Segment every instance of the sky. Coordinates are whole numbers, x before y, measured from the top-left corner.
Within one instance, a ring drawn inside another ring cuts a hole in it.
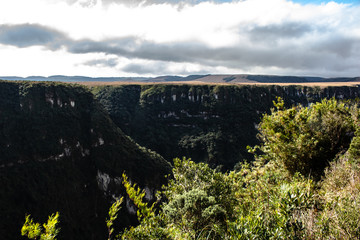
[[[330,77],[360,77],[360,0],[339,0],[335,1],[307,0],[176,0],[0,0],[0,76],[44,76],[57,75],[101,77],[146,77],[166,75],[221,74],[259,74]]]

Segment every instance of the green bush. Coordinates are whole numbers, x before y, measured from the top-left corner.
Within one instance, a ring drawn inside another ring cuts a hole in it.
[[[276,110],[272,108],[271,115],[265,114],[259,126],[259,136],[263,143],[261,149],[268,158],[281,161],[291,174],[298,172],[306,176],[311,175],[317,179],[322,175],[325,168],[334,157],[339,153],[348,149],[355,130],[354,120],[357,116],[355,107],[351,107],[334,99],[327,100],[325,99],[318,103],[312,104],[308,107],[300,106],[284,109],[284,103],[280,98],[276,104],[275,102]]]
[[[239,170],[228,173],[222,173],[212,169],[208,165],[201,163],[197,164],[187,159],[174,159],[175,165],[173,171],[173,177],[158,196],[158,200],[163,201],[160,206],[158,201],[151,204],[144,201],[145,192],[134,184],[130,184],[126,176],[123,176],[123,183],[126,189],[128,196],[137,208],[139,225],[123,230],[115,239],[129,240],[142,239],[167,239],[171,240],[180,239],[285,239],[358,239],[360,232],[360,178],[359,170],[347,153],[331,164],[330,168],[326,169],[324,179],[320,182],[315,182],[299,174],[289,175],[276,161],[264,162],[262,158],[257,158],[252,165],[244,163],[239,166]],[[109,231],[109,239],[114,239],[111,221],[115,220],[121,199],[110,208],[107,224]],[[35,225],[27,219],[25,225],[32,226],[27,232],[36,232],[31,237],[40,235],[39,224]]]
[[[349,149],[348,154],[343,155],[326,170],[324,179],[321,183],[320,187],[319,195],[322,201],[323,209],[319,214],[316,233],[319,238],[334,239],[359,239],[360,231],[360,180],[359,157],[354,157]],[[353,140],[357,141],[356,136]],[[352,146],[354,146],[352,141]]]
[[[275,161],[265,163],[262,158],[257,158],[252,165],[246,164],[239,165],[239,171],[231,173],[233,181],[233,188],[238,201],[235,211],[237,216],[235,221],[229,223],[229,234],[234,239],[300,239],[306,234],[304,226],[307,220],[302,217],[313,205],[315,200],[314,193],[314,183],[298,174],[291,176]]]
[[[227,220],[234,220],[234,210],[236,202],[235,196],[232,187],[231,179],[228,174],[224,174],[215,170],[210,168],[207,164],[201,163],[197,164],[184,158],[183,160],[178,159],[174,159],[174,167],[173,172],[174,178],[169,183],[164,192],[167,199],[168,203],[164,205],[163,210],[166,218],[169,223],[176,226],[185,232],[192,232],[194,237],[209,236],[216,239],[226,232],[227,224]]]
[[[154,203],[150,208],[148,204],[143,202],[144,192],[124,181],[124,183],[130,198],[138,208],[138,217],[140,222],[139,226],[125,230],[121,238],[124,239],[222,239],[227,235],[228,221],[232,221],[235,219],[234,210],[237,203],[232,186],[232,180],[229,174],[224,174],[210,168],[207,164],[201,163],[197,164],[184,158],[183,160],[178,159],[174,159],[173,177],[165,187],[162,193],[166,200],[161,206],[158,213],[154,208]]]

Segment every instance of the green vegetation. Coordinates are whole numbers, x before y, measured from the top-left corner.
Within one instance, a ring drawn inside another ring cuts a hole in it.
[[[311,175],[317,177],[321,176],[324,169],[335,156],[342,151],[348,149],[350,143],[355,131],[355,123],[358,113],[356,106],[350,107],[344,103],[340,103],[334,99],[330,100],[325,99],[318,103],[306,107],[300,106],[284,109],[284,101],[279,98],[279,102],[275,103],[276,109],[272,109],[270,115],[265,114],[259,127],[260,132],[259,136],[264,144],[261,149],[265,154],[284,163],[284,165],[292,174],[299,172],[306,176]]]
[[[112,205],[109,210],[109,217],[106,221],[107,226],[109,235],[108,238],[108,240],[109,240],[113,239],[114,227],[113,228],[114,222],[117,219],[119,210],[121,209],[121,205],[123,201],[123,197],[121,197],[121,198],[115,201]]]
[[[239,172],[222,173],[211,169],[205,164],[201,163],[197,164],[189,160],[184,160],[175,159],[176,164],[173,170],[174,178],[164,189],[163,193],[168,200],[162,205],[158,214],[154,214],[142,220],[139,226],[127,230],[122,234],[121,239],[300,239],[304,237],[306,220],[301,216],[314,206],[314,183],[298,175],[292,177],[281,171],[273,164],[263,164],[255,162],[260,165],[251,167],[245,163]]]
[[[264,115],[260,130],[262,138],[265,142],[259,147],[263,151],[252,164],[244,163],[240,164],[237,171],[222,173],[212,169],[204,163],[195,163],[189,160],[174,159],[173,177],[163,191],[166,201],[162,204],[158,213],[150,215],[141,221],[139,226],[125,231],[120,239],[358,239],[360,235],[360,214],[359,210],[360,190],[360,177],[359,156],[355,150],[359,145],[358,135],[354,137],[349,151],[345,151],[349,146],[348,140],[340,139],[343,144],[337,149],[332,144],[324,145],[322,151],[333,153],[326,163],[330,167],[312,169],[312,162],[306,162],[308,171],[304,172],[303,165],[299,164],[295,168],[283,167],[289,164],[280,151],[292,151],[294,146],[289,143],[298,139],[293,136],[299,131],[295,126],[302,127],[307,123],[317,131],[304,131],[315,145],[323,140],[328,132],[318,133],[323,129],[337,129],[337,134],[331,135],[331,140],[338,140],[343,130],[349,135],[358,118],[358,110],[332,99],[311,105],[307,108],[301,107],[283,109],[282,99],[276,104],[277,110],[272,110],[271,115]],[[284,132],[294,137],[276,153],[274,146],[285,142],[270,141],[271,137],[283,138]],[[320,154],[317,147],[299,145],[300,151],[302,147],[307,147],[308,154]],[[302,155],[293,155],[291,161],[298,162],[306,158]],[[319,175],[323,175],[322,180],[313,181],[311,173],[317,180]],[[324,116],[324,120],[317,119],[319,112]],[[300,118],[299,125],[290,122]],[[330,114],[332,120],[327,120]]]
[[[188,159],[174,159],[174,166],[168,182],[157,195],[157,201],[150,204],[144,201],[145,191],[130,183],[127,176],[123,175],[122,181],[128,196],[136,207],[139,225],[124,229],[115,239],[129,240],[142,239],[300,239],[360,239],[360,181],[359,128],[358,124],[359,111],[356,106],[341,103],[334,99],[327,100],[305,107],[284,108],[283,102],[280,98],[275,104],[276,108],[269,115],[265,114],[260,124],[260,136],[263,141],[261,145],[251,150],[253,152],[258,149],[262,150],[252,163],[239,163],[236,170],[224,173],[211,168],[206,163],[196,163]],[[283,156],[294,150],[294,143],[299,152],[306,152],[301,148],[306,148],[308,153],[290,155],[290,161]],[[323,168],[319,168],[312,163],[312,159],[321,160]],[[325,144],[318,147],[322,141],[338,141],[340,144]],[[114,217],[119,205],[109,212]],[[306,143],[302,138],[311,139],[311,144]],[[327,160],[320,158],[323,153],[327,156]],[[305,164],[299,164],[303,159]],[[305,138],[300,134],[306,134]]]
[[[260,143],[256,136],[258,132],[257,127],[264,113],[270,114],[270,110],[273,105],[272,101],[278,96],[283,97],[286,108],[299,104],[306,106],[313,102],[320,102],[323,98],[352,99],[360,96],[360,89],[356,87],[329,87],[325,88],[297,86],[274,86],[194,85],[132,85],[96,87],[90,89],[105,108],[116,125],[139,144],[157,152],[169,161],[176,157],[188,156],[198,162],[205,162],[214,168],[222,165],[222,171],[231,170],[239,162],[250,160],[254,157],[245,149],[247,145],[253,146]]]
[[[50,216],[46,224],[43,224],[43,229],[40,225],[40,223],[34,223],[33,220],[30,215],[27,215],[26,218],[25,222],[21,230],[21,235],[24,236],[28,237],[29,239],[52,240],[56,240],[56,236],[57,236],[60,230],[57,226],[58,222],[59,214],[57,211],[57,213]]]

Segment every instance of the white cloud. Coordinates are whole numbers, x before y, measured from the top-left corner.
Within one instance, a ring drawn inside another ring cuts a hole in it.
[[[100,76],[142,74],[187,74],[204,72],[213,73],[236,73],[289,74],[333,76],[360,76],[360,70],[357,66],[360,61],[360,5],[338,4],[334,2],[318,5],[313,4],[303,5],[284,0],[253,0],[218,3],[207,1],[187,1],[192,4],[178,4],[182,1],[138,1],[131,5],[130,1],[110,0],[32,0],[5,0],[0,2],[0,42],[8,45],[0,45],[0,53],[3,58],[11,58],[15,52],[20,61],[1,62],[8,67],[0,69],[0,75],[47,75],[56,74]],[[16,35],[25,37],[16,41],[9,39],[9,30],[19,31],[31,28],[37,30],[37,34]],[[42,68],[38,67],[38,62],[48,66]],[[31,62],[30,55],[37,60]],[[41,34],[45,37],[36,38]]]
[[[102,54],[88,54],[78,55],[70,54],[63,49],[56,51],[45,50],[41,47],[37,46],[26,48],[18,48],[10,46],[5,46],[0,44],[0,50],[1,54],[0,63],[0,76],[16,76],[23,77],[37,75],[45,76],[65,74],[68,75],[87,75],[96,77],[107,76],[118,76],[119,70],[113,67],[101,66],[93,67],[83,64],[90,59],[105,58],[107,57]],[[129,77],[129,74],[125,75]]]

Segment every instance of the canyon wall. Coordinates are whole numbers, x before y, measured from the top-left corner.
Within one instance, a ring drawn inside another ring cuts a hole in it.
[[[232,169],[239,161],[251,160],[252,156],[248,154],[246,147],[258,144],[257,135],[257,127],[263,114],[269,113],[277,96],[283,97],[287,106],[299,104],[308,105],[312,102],[319,101],[323,98],[354,99],[360,95],[359,87],[329,87],[325,88],[298,86],[254,86],[218,85],[168,85],[156,84],[154,85],[131,85],[96,87],[91,90],[96,97],[108,111],[113,121],[127,134],[140,144],[157,152],[170,161],[175,157],[189,157],[196,161],[208,162],[212,167],[223,166],[223,170]]]
[[[169,174],[171,170],[171,165],[159,155],[138,145],[115,125],[90,91],[80,86],[54,83],[12,82],[0,81],[0,211],[1,215],[0,226],[0,234],[3,239],[19,239],[21,226],[24,222],[25,214],[30,214],[38,221],[45,222],[49,214],[60,211],[61,230],[59,239],[107,239],[107,233],[105,221],[110,204],[117,198],[125,195],[121,182],[121,174],[125,171],[131,181],[136,182],[148,190],[148,199],[152,198],[155,190],[165,183],[164,175]],[[126,199],[117,225],[118,229],[125,226],[136,223],[136,215],[130,201]]]

